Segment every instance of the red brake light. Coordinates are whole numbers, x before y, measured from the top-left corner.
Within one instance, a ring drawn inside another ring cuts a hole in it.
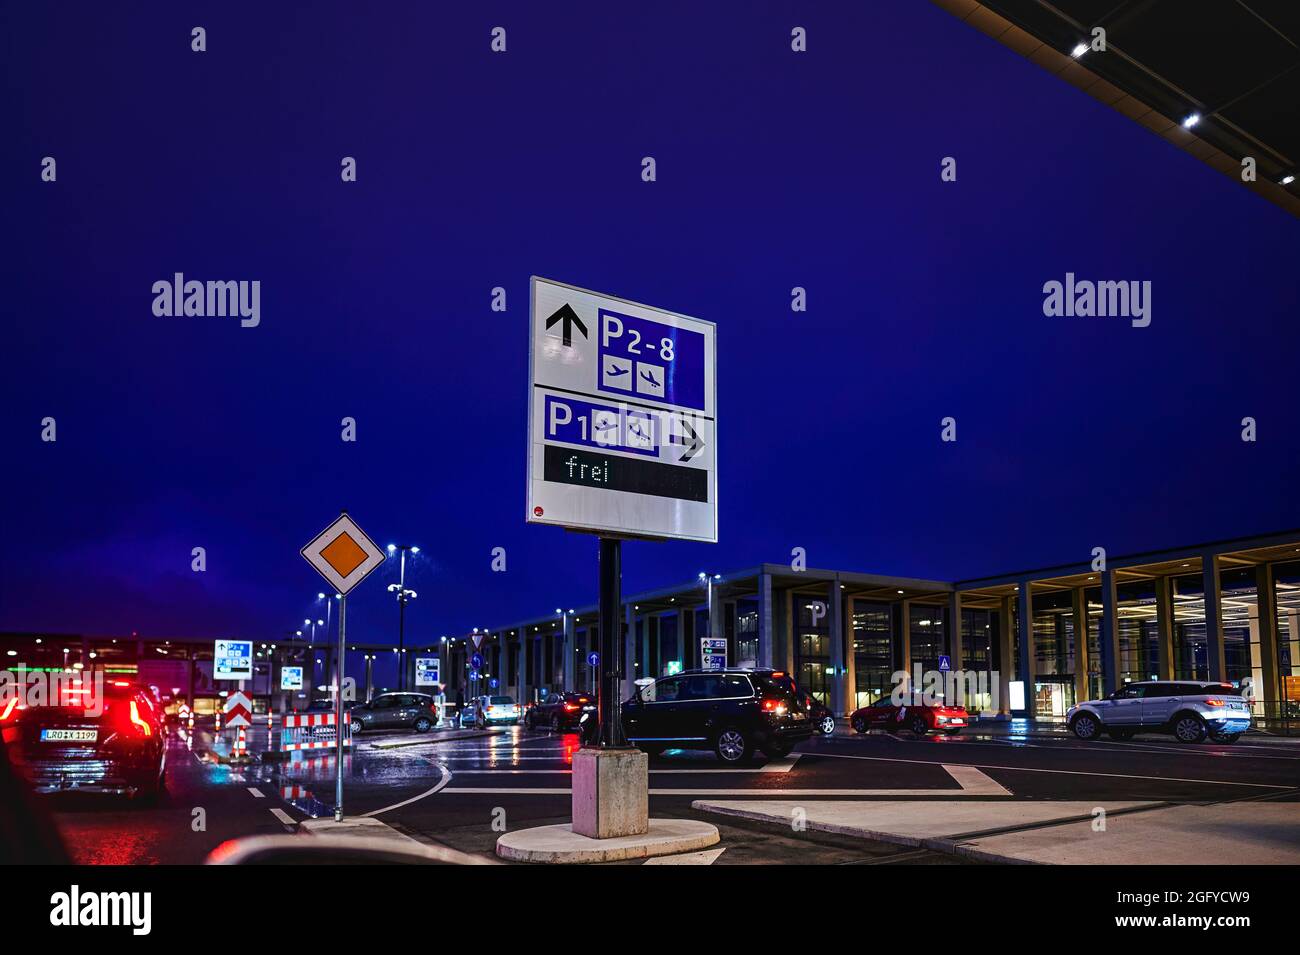
[[[763,711],[774,713],[778,715],[783,715],[786,711],[786,707],[784,703],[779,700],[772,698],[764,698],[761,704]]]
[[[775,678],[780,678],[786,675],[783,671],[773,671],[772,676]]]
[[[570,712],[575,711],[579,709],[579,704],[567,703],[567,701],[564,705],[565,710]]]
[[[1217,707],[1225,705],[1225,700],[1218,698],[1209,698],[1205,700],[1206,705]]]
[[[150,736],[152,732],[152,728],[148,722],[140,718],[137,701],[133,699],[129,703],[130,715],[130,722],[139,728],[143,736]]]

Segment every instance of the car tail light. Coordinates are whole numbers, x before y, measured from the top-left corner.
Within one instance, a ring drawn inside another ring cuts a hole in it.
[[[1225,705],[1225,700],[1218,698],[1210,698],[1205,700],[1206,705],[1214,707],[1220,707]]]
[[[762,700],[762,708],[764,712],[769,712],[778,715],[783,715],[787,712],[787,707],[782,701],[771,698],[766,698]]]
[[[575,711],[579,709],[579,705],[571,703],[565,703],[564,706],[565,710],[571,712]]]

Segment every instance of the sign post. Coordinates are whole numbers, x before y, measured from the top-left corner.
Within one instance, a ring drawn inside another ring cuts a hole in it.
[[[302,556],[333,586],[340,597],[339,631],[337,656],[335,706],[337,747],[335,819],[340,822],[343,817],[344,699],[343,693],[346,643],[346,606],[348,593],[385,560],[385,554],[345,512],[301,550]]]
[[[596,839],[648,832],[648,762],[644,753],[629,747],[622,725],[620,696],[624,662],[621,587],[621,546],[623,539],[677,539],[717,542],[715,326],[709,322],[541,278],[531,278],[529,424],[526,521],[598,534],[599,615],[597,648],[591,659],[598,688],[599,748],[581,748],[573,760],[573,832]]]

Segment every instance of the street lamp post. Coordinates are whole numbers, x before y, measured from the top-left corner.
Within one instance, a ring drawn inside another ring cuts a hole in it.
[[[407,600],[418,597],[416,592],[405,587],[404,578],[407,553],[418,554],[419,547],[405,544],[401,545],[388,544],[387,549],[389,553],[400,552],[399,583],[388,585],[388,592],[396,594],[399,607],[398,682],[398,691],[405,689],[406,667],[406,658],[404,644],[404,617]]]

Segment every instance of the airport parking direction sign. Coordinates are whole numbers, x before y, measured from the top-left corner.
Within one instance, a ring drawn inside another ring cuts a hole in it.
[[[531,283],[528,485],[527,521],[622,537],[673,538],[717,542],[717,505],[715,377],[715,324],[533,276]]]
[[[440,684],[440,659],[436,657],[417,657],[415,661],[415,686],[436,686]]]
[[[305,669],[301,666],[281,666],[281,690],[301,690],[303,687],[303,670]]]
[[[253,644],[251,640],[227,640],[219,639],[214,642],[213,675],[214,680],[232,680],[236,681],[251,680],[253,676]]]
[[[341,594],[346,595],[386,559],[385,552],[375,544],[345,512],[301,550],[302,556]]]
[[[727,640],[723,638],[700,638],[701,656],[701,668],[705,670],[725,670],[727,666]]]

